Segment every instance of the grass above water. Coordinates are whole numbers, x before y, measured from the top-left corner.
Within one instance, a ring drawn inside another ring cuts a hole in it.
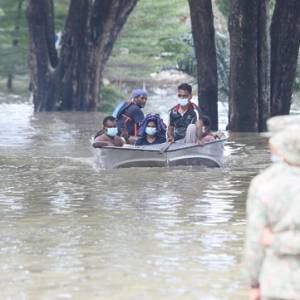
[[[188,2],[184,0],[144,0],[139,1],[124,27],[117,41],[107,66],[106,73],[107,77],[116,80],[141,81],[150,79],[150,74],[168,68],[175,68],[180,50],[178,47],[182,47],[177,41],[183,38],[187,32],[190,32],[189,19],[189,11]]]

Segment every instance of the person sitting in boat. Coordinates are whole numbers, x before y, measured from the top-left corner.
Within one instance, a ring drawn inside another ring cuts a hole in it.
[[[119,135],[118,137],[118,130],[116,120],[113,116],[108,116],[104,118],[103,123],[103,128],[95,135],[93,145],[94,148],[99,148],[107,146],[115,146],[119,147],[123,146],[125,142],[124,141]]]
[[[166,126],[165,124],[158,114],[148,114],[143,121],[139,130],[139,134],[141,137],[136,141],[135,145],[137,146],[141,146],[158,144],[165,143],[166,141]]]
[[[168,141],[171,142],[178,141],[188,143],[196,143],[197,140],[201,133],[202,127],[202,113],[199,107],[195,104],[191,102],[192,96],[192,86],[186,83],[184,83],[178,86],[178,104],[171,109],[169,116],[169,122],[167,136],[168,134]]]
[[[198,144],[203,145],[207,143],[209,143],[215,140],[217,137],[211,132],[210,125],[211,124],[210,119],[208,116],[203,115],[202,118],[202,131],[199,138],[197,142]]]
[[[144,118],[144,114],[142,109],[145,105],[147,100],[147,94],[145,90],[139,89],[134,89],[132,92],[132,98],[130,101],[126,102],[121,106],[116,114],[117,124],[118,128],[121,133],[121,136],[125,138],[130,144],[134,144],[137,139],[139,127]]]

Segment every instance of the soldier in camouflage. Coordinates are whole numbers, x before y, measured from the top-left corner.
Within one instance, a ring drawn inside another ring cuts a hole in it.
[[[248,194],[247,205],[247,232],[245,250],[245,256],[246,270],[250,280],[251,289],[250,296],[250,300],[265,300],[278,299],[300,300],[300,134],[300,126],[294,126],[287,126],[285,130],[277,132],[270,140],[271,151],[275,153],[279,158],[280,162],[275,163],[261,174],[255,177],[251,182]]]

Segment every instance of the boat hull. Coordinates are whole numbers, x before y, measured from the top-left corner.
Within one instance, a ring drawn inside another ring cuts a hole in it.
[[[218,167],[222,166],[223,160],[223,156],[224,140],[218,140],[201,146],[201,145],[178,143],[168,144],[168,143],[150,146],[128,147],[115,147],[111,146],[95,149],[96,153],[96,162],[98,167],[107,169],[137,167],[156,167],[179,166],[195,166]]]

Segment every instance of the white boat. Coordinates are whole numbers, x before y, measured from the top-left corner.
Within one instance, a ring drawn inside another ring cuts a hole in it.
[[[108,146],[101,148],[96,148],[96,163],[98,167],[106,169],[138,167],[160,167],[177,166],[200,165],[208,167],[221,167],[223,162],[223,157],[224,141],[227,139],[219,139],[204,145],[180,143],[179,142],[145,146],[130,146],[120,147]]]

